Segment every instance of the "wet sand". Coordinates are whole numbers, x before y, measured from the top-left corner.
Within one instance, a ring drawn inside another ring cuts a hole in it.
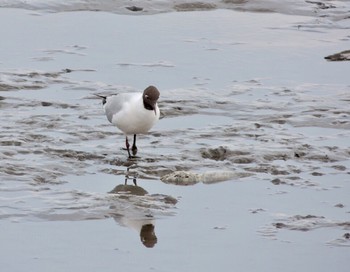
[[[0,264],[9,271],[33,270],[37,271],[104,270],[211,271],[214,266],[223,271],[292,270],[347,271],[350,224],[349,218],[350,130],[350,98],[348,62],[329,62],[323,57],[349,49],[348,20],[335,16],[334,8],[329,8],[327,17],[300,13],[296,6],[294,15],[287,15],[283,12],[276,13],[218,10],[216,3],[214,8],[202,7],[208,11],[175,12],[143,16],[84,11],[46,13],[42,10],[0,9],[2,46],[0,65],[0,106],[1,110],[0,153],[0,230],[2,242]],[[93,95],[141,90],[152,83],[161,90],[160,107],[162,114],[160,121],[149,134],[139,137],[139,159],[128,160],[123,148],[124,136],[106,121],[99,99]],[[253,2],[242,1],[242,7]],[[321,13],[328,11],[318,6]],[[180,5],[179,11],[188,8]]]

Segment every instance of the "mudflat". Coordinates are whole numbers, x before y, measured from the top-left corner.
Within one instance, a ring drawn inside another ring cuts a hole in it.
[[[349,240],[350,108],[349,61],[328,61],[325,57],[349,50],[349,20],[346,16],[347,2],[287,1],[283,4],[272,1],[205,1],[192,3],[165,1],[135,1],[131,4],[121,1],[74,1],[70,2],[0,1],[1,44],[0,59],[0,231],[1,235],[0,264],[8,271],[73,271],[155,270],[160,271],[211,271],[214,267],[223,271],[294,271],[298,270],[347,271]],[[160,90],[161,119],[150,133],[139,138],[139,158],[129,160],[123,149],[124,136],[107,122],[100,102],[94,95],[139,91],[152,84]]]

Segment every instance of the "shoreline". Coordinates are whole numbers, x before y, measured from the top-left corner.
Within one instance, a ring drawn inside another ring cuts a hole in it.
[[[329,1],[305,1],[301,0],[293,1],[289,0],[282,3],[278,1],[268,0],[263,1],[255,0],[241,0],[211,1],[207,0],[190,2],[186,1],[117,1],[50,1],[50,4],[45,1],[28,1],[24,2],[15,0],[8,3],[8,1],[0,0],[0,8],[14,8],[30,10],[40,12],[47,12],[51,13],[62,12],[85,11],[107,12],[125,15],[150,15],[162,13],[177,12],[208,11],[222,9],[233,10],[243,12],[266,13],[278,13],[288,15],[313,17],[321,19],[333,20],[338,22],[345,19],[349,19],[349,14],[350,4],[345,2],[329,3]]]

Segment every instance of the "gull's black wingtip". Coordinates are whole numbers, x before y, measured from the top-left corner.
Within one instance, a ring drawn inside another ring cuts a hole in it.
[[[107,97],[105,96],[100,95],[96,94],[94,95],[100,98],[102,98],[102,104],[105,105]]]

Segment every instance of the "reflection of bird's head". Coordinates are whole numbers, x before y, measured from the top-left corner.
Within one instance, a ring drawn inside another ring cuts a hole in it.
[[[142,242],[145,246],[152,249],[157,242],[157,238],[155,234],[154,229],[155,228],[153,224],[146,224],[142,226],[140,233],[140,238]]]

